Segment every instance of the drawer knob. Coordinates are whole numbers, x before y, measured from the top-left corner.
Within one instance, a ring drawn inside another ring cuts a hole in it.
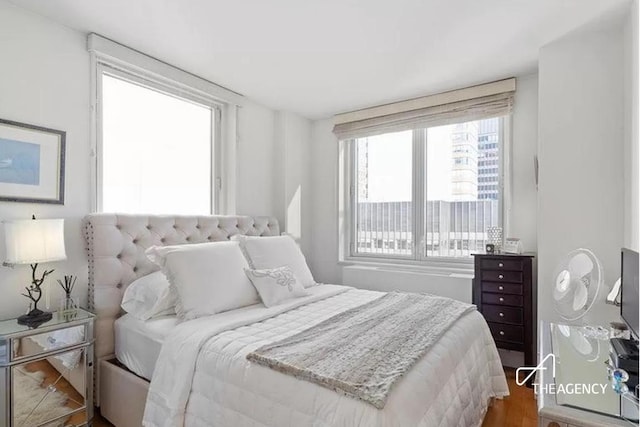
[[[499,333],[502,337],[503,336],[505,335],[504,331],[499,331]]]
[[[499,315],[500,317],[504,317],[504,313],[500,312]]]
[[[503,279],[505,277],[503,276],[505,275],[502,274],[498,275],[499,280],[500,279]]]
[[[502,297],[500,297],[499,300],[500,302],[504,302],[504,298]]]
[[[500,268],[504,267],[504,265],[501,261],[498,265]]]
[[[499,286],[498,289],[502,291],[503,289],[504,291],[504,287],[503,286]]]

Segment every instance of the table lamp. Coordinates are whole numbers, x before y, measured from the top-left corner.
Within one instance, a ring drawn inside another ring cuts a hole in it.
[[[26,314],[19,317],[17,322],[21,324],[36,327],[52,318],[52,314],[38,309],[38,303],[42,296],[42,286],[46,277],[55,270],[44,270],[41,275],[37,274],[38,264],[57,261],[66,259],[64,239],[64,219],[38,219],[34,218],[30,220],[20,220],[4,221],[6,249],[6,259],[3,265],[10,266],[21,264],[30,264],[32,272],[32,284],[25,287],[26,293],[21,294],[31,300],[30,311]]]

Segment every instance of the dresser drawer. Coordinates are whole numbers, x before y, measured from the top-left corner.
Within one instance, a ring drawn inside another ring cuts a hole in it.
[[[483,304],[492,304],[501,305],[514,306],[523,307],[523,297],[519,295],[499,294],[489,293],[483,292],[482,296],[482,300]]]
[[[495,340],[503,341],[507,341],[517,343],[524,343],[524,328],[520,326],[488,322],[489,327],[493,336]]]
[[[482,313],[487,321],[494,322],[523,325],[523,310],[520,308],[495,305],[483,304],[482,307]]]
[[[495,293],[508,294],[523,295],[523,286],[518,284],[505,283],[487,282],[481,282],[482,292],[490,292]]]
[[[522,259],[481,259],[481,265],[482,269],[487,270],[496,270],[519,271],[523,271],[524,265]]]
[[[502,271],[486,270],[481,272],[481,276],[482,280],[487,281],[507,282],[522,283],[523,281],[523,272],[506,271]]]

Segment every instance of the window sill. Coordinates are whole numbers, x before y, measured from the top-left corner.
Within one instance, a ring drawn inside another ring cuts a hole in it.
[[[388,272],[399,272],[415,274],[435,275],[440,276],[472,279],[474,276],[474,269],[473,260],[465,261],[460,261],[453,263],[432,265],[371,261],[356,259],[349,259],[337,262],[339,266],[350,269],[374,270]]]

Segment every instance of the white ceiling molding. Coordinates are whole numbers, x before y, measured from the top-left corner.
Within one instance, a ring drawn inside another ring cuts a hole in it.
[[[243,96],[235,92],[147,55],[93,33],[88,35],[87,47],[90,52],[95,55],[98,61],[115,68],[121,67],[126,71],[134,70],[140,77],[148,76],[152,79],[161,83],[164,81],[175,87],[177,85],[182,87],[188,92],[208,98],[212,98],[219,102],[241,106],[243,102]]]

